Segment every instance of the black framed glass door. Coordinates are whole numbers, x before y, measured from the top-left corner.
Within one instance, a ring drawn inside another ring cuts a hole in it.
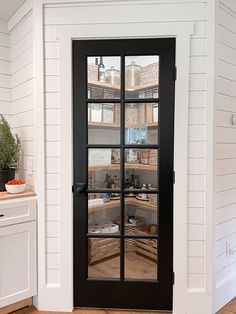
[[[173,165],[174,121],[175,39],[90,40],[73,41],[73,119],[74,143],[74,305],[87,307],[172,310],[173,258]]]

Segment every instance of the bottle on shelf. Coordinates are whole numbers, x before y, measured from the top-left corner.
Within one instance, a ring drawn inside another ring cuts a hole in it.
[[[134,174],[132,174],[131,177],[131,186],[135,187],[133,186],[135,186],[134,181]]]
[[[117,175],[114,175],[114,188],[118,189],[119,187],[119,179]]]
[[[107,173],[106,174],[104,183],[105,187],[105,188],[109,188],[109,190],[112,186],[112,182],[111,175]]]
[[[105,66],[103,62],[103,57],[100,57],[100,62],[98,66],[98,81],[101,82],[105,82]]]
[[[115,183],[115,182],[114,178],[111,178],[111,188],[114,189],[116,188]]]
[[[134,175],[134,188],[138,189],[140,186],[139,179],[139,175]]]

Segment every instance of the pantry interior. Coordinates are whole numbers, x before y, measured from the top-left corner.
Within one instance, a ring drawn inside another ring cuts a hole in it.
[[[125,90],[126,97],[134,100],[134,102],[125,104],[124,124],[125,128],[125,144],[144,144],[157,145],[158,139],[158,103],[135,102],[134,99],[158,98],[159,56],[130,56],[126,57],[125,74],[126,83]],[[157,193],[146,194],[145,191],[155,190],[158,186],[158,158],[157,149],[143,148],[126,148],[125,153],[125,189],[142,189],[143,192],[135,194],[127,192],[125,196],[125,234],[158,234],[158,218]],[[88,103],[88,144],[120,144],[120,139],[120,103],[106,103],[106,99],[115,99],[120,97],[120,57],[88,57],[88,98],[97,99],[103,99],[103,103]],[[119,233],[120,219],[120,194],[115,192],[120,186],[120,150],[116,148],[112,149],[107,148],[95,149],[90,148],[88,154],[88,185],[89,189],[111,190],[107,193],[88,193],[88,233]],[[147,279],[157,279],[157,239],[131,239],[126,239],[125,246],[126,256],[125,260],[126,278]],[[119,277],[119,262],[120,246],[119,239],[110,238],[90,238],[89,243],[89,266],[88,273],[89,277]]]

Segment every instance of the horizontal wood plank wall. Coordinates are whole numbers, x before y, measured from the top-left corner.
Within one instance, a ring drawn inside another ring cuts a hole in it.
[[[31,189],[34,189],[34,173],[30,177],[27,171],[29,158],[34,160],[35,131],[34,126],[34,89],[33,84],[34,80],[33,75],[33,17],[31,12],[16,25],[11,32],[11,77],[12,99],[12,124],[14,128],[14,132],[20,136],[23,145],[23,149],[19,167],[19,176],[25,180],[29,184]]]
[[[229,243],[232,250],[236,249],[236,126],[232,124],[232,114],[236,112],[236,12],[235,1],[231,0],[220,0],[218,7],[217,33],[216,60],[216,88],[215,111],[215,200],[216,222],[216,311],[220,308],[232,298],[236,295],[235,281],[236,267],[236,254],[229,254],[227,247]]]
[[[188,287],[192,289],[204,289],[206,276],[205,231],[206,192],[205,179],[206,170],[205,166],[206,160],[205,146],[206,142],[206,26],[206,11],[207,1],[198,0],[194,1],[176,0],[177,1],[165,0],[150,5],[124,4],[115,4],[111,6],[91,4],[58,4],[46,5],[44,11],[44,37],[45,59],[45,97],[46,101],[45,110],[46,122],[45,126],[46,136],[46,171],[45,175],[46,183],[47,243],[47,285],[60,285],[60,192],[59,188],[60,170],[60,134],[61,130],[59,122],[60,112],[60,92],[59,79],[60,75],[59,62],[59,49],[60,41],[57,37],[57,29],[65,25],[88,24],[96,26],[96,23],[108,23],[107,28],[111,23],[154,22],[167,22],[171,23],[193,21],[195,25],[195,33],[191,38],[191,50],[189,78],[190,82],[189,99],[189,145],[188,168],[188,254]],[[117,14],[108,14],[111,10]]]
[[[10,120],[11,116],[11,87],[10,64],[10,35],[8,32],[7,22],[0,19],[0,113],[5,115],[8,121],[11,122]]]

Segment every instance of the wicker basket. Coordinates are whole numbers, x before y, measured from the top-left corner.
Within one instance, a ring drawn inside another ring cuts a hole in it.
[[[158,163],[158,154],[156,149],[151,149],[150,151],[149,164],[152,165],[157,165]]]
[[[148,149],[143,149],[141,150],[141,154],[140,158],[141,164],[149,164],[150,154],[150,150]]]
[[[132,235],[137,233],[137,231],[145,226],[145,218],[140,216],[135,216],[135,218],[137,221],[137,223],[135,224],[131,224],[127,222],[127,217],[126,215],[125,228],[125,234],[129,234]],[[129,238],[125,240],[125,250],[126,252],[135,251],[135,239],[131,238]],[[115,221],[119,226],[120,224],[120,216],[116,218]]]
[[[120,126],[120,104],[115,104],[114,113],[114,123],[116,126]]]

